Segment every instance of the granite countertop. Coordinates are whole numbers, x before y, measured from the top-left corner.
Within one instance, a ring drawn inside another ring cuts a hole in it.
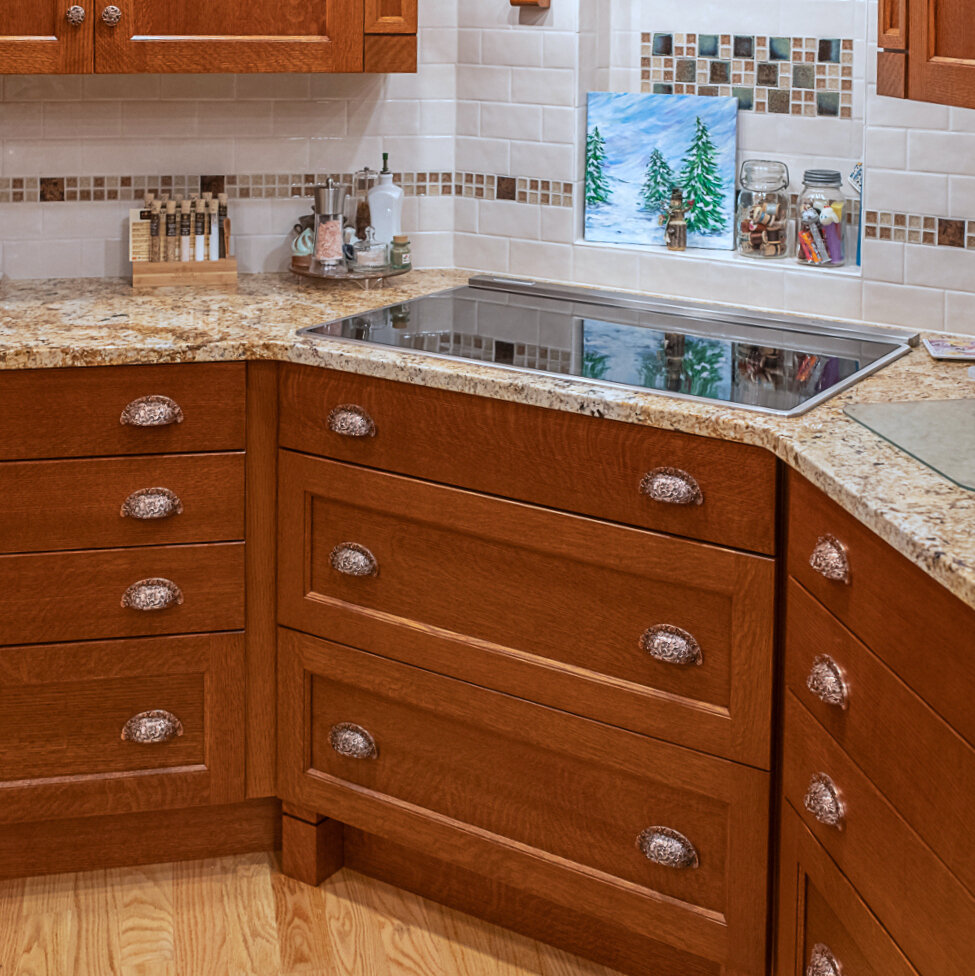
[[[448,361],[398,349],[313,340],[295,335],[296,329],[466,283],[467,272],[416,271],[381,291],[365,292],[350,284],[326,287],[278,274],[243,276],[235,296],[195,288],[136,295],[126,281],[89,279],[5,283],[0,292],[0,369],[270,359],[318,366],[741,442],[768,448],[966,603],[975,607],[975,493],[961,489],[844,415],[847,402],[975,398],[975,388],[964,365],[934,362],[922,347],[802,416],[787,419],[724,406],[678,400],[659,394],[607,389],[583,380],[519,373],[487,364]]]

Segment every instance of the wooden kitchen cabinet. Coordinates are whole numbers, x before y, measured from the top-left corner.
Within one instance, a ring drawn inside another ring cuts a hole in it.
[[[975,23],[968,0],[880,0],[878,39],[878,94],[966,107],[975,107]]]
[[[6,5],[0,13],[0,73],[132,73],[375,72],[416,70],[416,0],[255,0],[247,5],[224,0],[199,3],[192,0],[122,0],[72,3],[68,0]]]

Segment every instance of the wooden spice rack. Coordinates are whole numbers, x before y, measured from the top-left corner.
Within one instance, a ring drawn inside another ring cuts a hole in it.
[[[132,285],[134,289],[150,289],[164,287],[195,286],[209,286],[236,291],[238,279],[238,268],[236,256],[213,261],[191,262],[158,262],[138,261],[132,263]]]

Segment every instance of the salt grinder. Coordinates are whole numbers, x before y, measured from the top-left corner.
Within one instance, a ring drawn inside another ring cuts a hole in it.
[[[315,257],[323,266],[332,267],[343,263],[343,215],[346,196],[348,191],[346,186],[337,183],[330,177],[325,183],[314,187],[316,217],[315,226]]]

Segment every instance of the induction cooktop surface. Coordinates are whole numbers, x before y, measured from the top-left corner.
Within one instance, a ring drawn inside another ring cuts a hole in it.
[[[587,384],[656,392],[678,398],[712,402],[782,415],[800,414],[909,351],[918,335],[904,330],[863,327],[827,320],[768,316],[720,306],[641,298],[635,295],[547,285],[518,279],[476,277],[464,286],[300,330],[311,337],[395,347],[441,357],[482,362],[511,369],[576,378]]]

